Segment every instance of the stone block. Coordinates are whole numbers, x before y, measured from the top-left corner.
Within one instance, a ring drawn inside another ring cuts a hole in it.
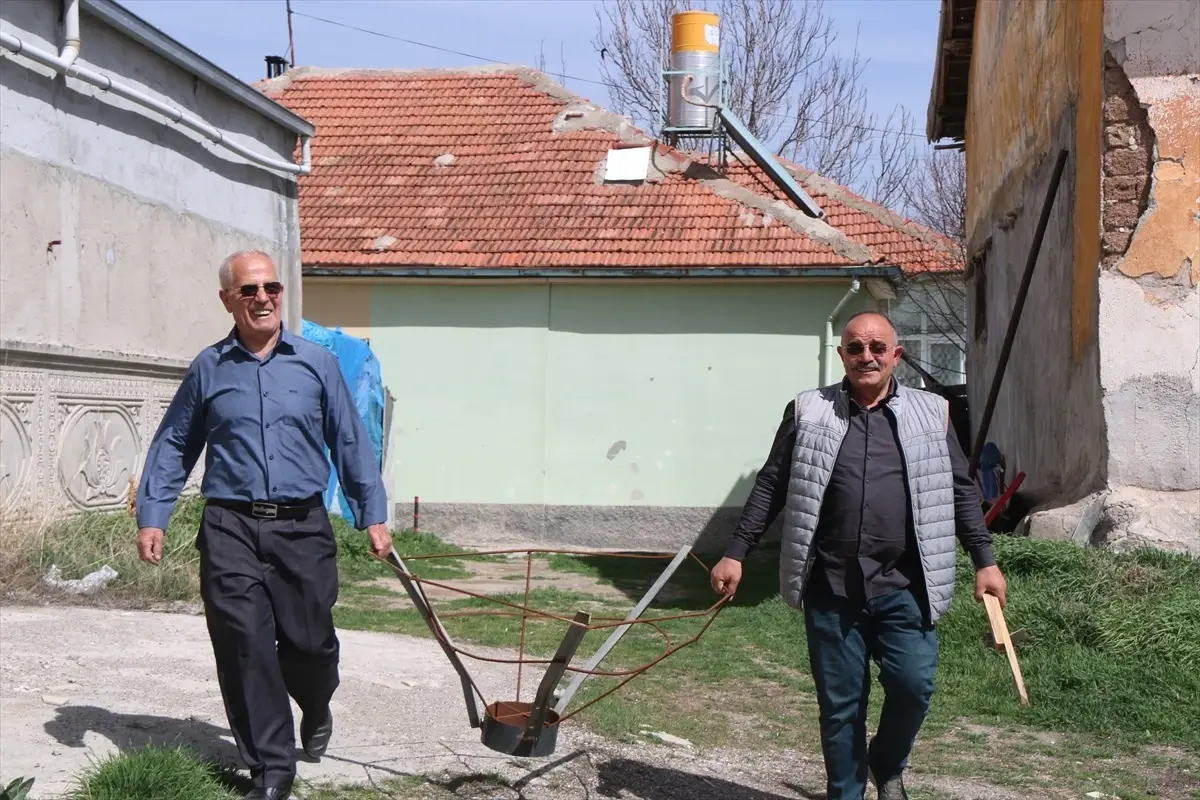
[[[1103,514],[1093,534],[1093,544],[1121,551],[1148,547],[1200,557],[1200,490],[1186,491],[1154,491],[1131,487],[1119,487],[1110,492],[1105,502]]]
[[[1112,124],[1105,129],[1105,140],[1106,146],[1112,148],[1135,147],[1141,143],[1137,127],[1131,124]]]
[[[1122,254],[1127,251],[1132,235],[1132,231],[1106,231],[1103,235],[1103,249],[1105,253],[1111,253]]]
[[[1105,208],[1103,214],[1103,225],[1105,230],[1114,230],[1118,228],[1125,228],[1131,230],[1136,227],[1140,215],[1138,204],[1132,200],[1113,203]]]
[[[1105,123],[1120,122],[1139,119],[1142,110],[1136,98],[1122,94],[1116,94],[1105,98],[1103,113]]]
[[[1075,503],[1032,512],[1017,530],[1033,538],[1073,542],[1082,546],[1106,547],[1120,552],[1147,547],[1200,557],[1200,491],[1155,491],[1132,487],[1117,487],[1092,494]]]
[[[1105,201],[1140,200],[1146,185],[1146,176],[1140,175],[1131,175],[1107,177],[1103,179],[1103,196]]]
[[[1109,151],[1104,157],[1104,171],[1106,176],[1129,176],[1146,174],[1149,170],[1149,161],[1147,151],[1139,149],[1125,149]]]

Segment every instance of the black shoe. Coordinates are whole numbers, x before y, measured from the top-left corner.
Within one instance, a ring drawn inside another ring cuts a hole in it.
[[[909,796],[906,792],[901,774],[881,783],[877,782],[878,800],[909,800]]]
[[[255,788],[245,795],[244,800],[288,800],[291,796],[291,782],[286,783],[288,784],[263,788]]]
[[[312,716],[305,714],[301,721],[300,728],[301,745],[304,752],[309,758],[318,759],[325,753],[331,737],[333,727],[332,714],[330,708],[326,707],[324,714],[319,717]]]

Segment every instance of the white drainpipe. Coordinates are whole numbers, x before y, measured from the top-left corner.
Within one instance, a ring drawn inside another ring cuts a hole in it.
[[[290,174],[307,175],[311,170],[309,137],[302,137],[302,163],[298,164],[265,156],[248,149],[227,137],[224,133],[194,114],[151,97],[136,89],[112,80],[109,76],[89,69],[76,63],[81,47],[79,1],[75,0],[64,0],[64,47],[58,55],[29,46],[16,37],[0,31],[0,46],[61,73],[78,79],[160,113],[172,120],[189,128],[258,165]]]
[[[822,370],[821,386],[828,386],[835,382],[833,365],[836,357],[836,346],[834,342],[833,324],[836,318],[843,308],[860,289],[859,280],[855,277],[852,281],[848,290],[831,312],[825,322],[825,328],[823,336],[823,357],[821,366]]]

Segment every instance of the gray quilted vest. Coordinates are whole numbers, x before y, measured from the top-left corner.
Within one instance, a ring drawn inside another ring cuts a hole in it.
[[[938,395],[897,385],[896,392],[889,405],[896,417],[900,448],[905,464],[916,537],[928,594],[931,618],[935,623],[950,605],[954,588],[956,532],[952,469],[947,445],[948,403]],[[781,592],[789,606],[800,609],[814,551],[811,547],[822,502],[843,439],[848,429],[849,397],[839,384],[800,393],[795,404],[796,437],[783,525],[780,576]]]

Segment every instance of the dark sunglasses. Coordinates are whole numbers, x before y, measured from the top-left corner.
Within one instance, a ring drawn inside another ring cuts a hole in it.
[[[843,346],[844,351],[848,354],[854,356],[862,355],[868,346],[859,341],[855,341]],[[872,341],[869,345],[870,352],[874,355],[882,355],[888,352],[891,346],[886,343],[879,341]]]
[[[242,298],[252,298],[256,297],[260,288],[266,293],[269,298],[274,298],[279,296],[283,290],[283,283],[276,281],[260,284],[248,284],[242,285],[239,289],[239,293]]]

